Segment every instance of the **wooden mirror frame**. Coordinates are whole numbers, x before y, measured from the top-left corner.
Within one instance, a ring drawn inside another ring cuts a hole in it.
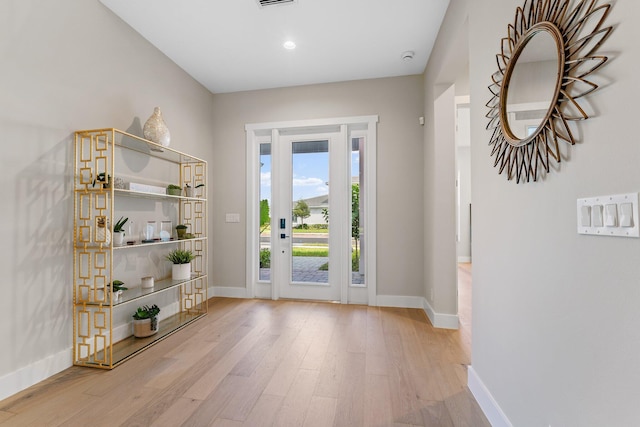
[[[574,146],[576,141],[569,122],[584,120],[589,117],[577,100],[594,91],[599,86],[585,78],[607,62],[608,57],[594,54],[611,32],[613,27],[602,27],[610,10],[610,4],[596,6],[597,0],[580,0],[571,8],[572,0],[525,0],[523,7],[517,7],[514,23],[508,25],[507,36],[501,40],[501,53],[496,55],[498,70],[491,77],[492,83],[489,87],[492,97],[486,106],[490,109],[486,116],[489,120],[486,128],[492,132],[489,144],[492,148],[490,156],[495,157],[494,167],[499,167],[499,174],[506,171],[508,180],[515,178],[517,183],[537,180],[542,172],[550,172],[550,158],[561,163],[560,140]],[[548,32],[555,41],[558,51],[558,71],[554,94],[545,116],[533,134],[523,138],[516,137],[509,127],[507,116],[507,93],[517,60],[531,38],[541,31]]]

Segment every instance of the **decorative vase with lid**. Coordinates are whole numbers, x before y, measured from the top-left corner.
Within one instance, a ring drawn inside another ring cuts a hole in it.
[[[107,227],[107,222],[105,217],[102,216],[97,218],[96,242],[97,243],[101,243],[105,245],[109,245],[111,241],[111,233]]]
[[[155,107],[153,113],[145,123],[143,129],[143,134],[145,138],[151,141],[162,145],[163,146],[168,147],[170,143],[170,132],[164,121],[159,107]]]

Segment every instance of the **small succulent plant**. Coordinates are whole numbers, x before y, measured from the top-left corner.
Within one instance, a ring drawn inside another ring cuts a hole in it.
[[[152,319],[156,317],[160,313],[160,308],[155,304],[151,306],[146,305],[142,307],[138,307],[136,312],[133,314],[133,318],[137,320]]]
[[[123,232],[124,230],[124,226],[128,220],[128,217],[126,218],[121,217],[115,224],[113,228],[113,231],[116,232]]]

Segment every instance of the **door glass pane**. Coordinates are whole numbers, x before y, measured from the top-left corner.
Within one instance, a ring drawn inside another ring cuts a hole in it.
[[[328,141],[312,141],[292,142],[292,220],[291,281],[297,283],[328,283],[329,227],[329,181],[329,155]]]
[[[351,163],[351,245],[352,249],[351,258],[351,284],[354,286],[365,286],[364,252],[365,248],[363,237],[364,225],[363,221],[364,215],[364,197],[365,195],[363,186],[365,165],[364,160],[365,139],[361,137],[359,138],[352,138]]]
[[[260,143],[260,173],[259,208],[260,215],[259,234],[259,280],[264,281],[270,281],[271,277],[271,254],[270,235],[271,237],[270,222],[271,192],[272,185],[271,176],[271,143]]]

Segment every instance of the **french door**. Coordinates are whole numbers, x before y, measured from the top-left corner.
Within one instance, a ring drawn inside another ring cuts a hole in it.
[[[247,195],[248,220],[247,261],[248,294],[252,296],[277,299],[284,298],[366,303],[374,303],[375,269],[366,267],[375,261],[375,235],[373,227],[367,227],[367,221],[375,221],[375,196],[363,191],[371,185],[375,189],[375,178],[365,179],[365,172],[375,171],[375,164],[365,170],[365,154],[375,156],[375,146],[366,140],[375,140],[362,124],[310,124],[303,126],[281,126],[266,124],[263,130],[247,125],[248,174]],[[371,145],[371,154],[364,149]]]
[[[274,210],[273,214],[276,232],[271,233],[272,256],[271,267],[274,274],[274,286],[278,287],[280,297],[289,298],[339,301],[341,297],[340,291],[347,276],[346,253],[349,237],[345,232],[350,215],[347,210],[345,193],[348,182],[348,172],[344,154],[346,139],[344,130],[330,133],[290,135],[281,135],[272,147],[275,156],[274,167],[275,186],[272,193]]]

